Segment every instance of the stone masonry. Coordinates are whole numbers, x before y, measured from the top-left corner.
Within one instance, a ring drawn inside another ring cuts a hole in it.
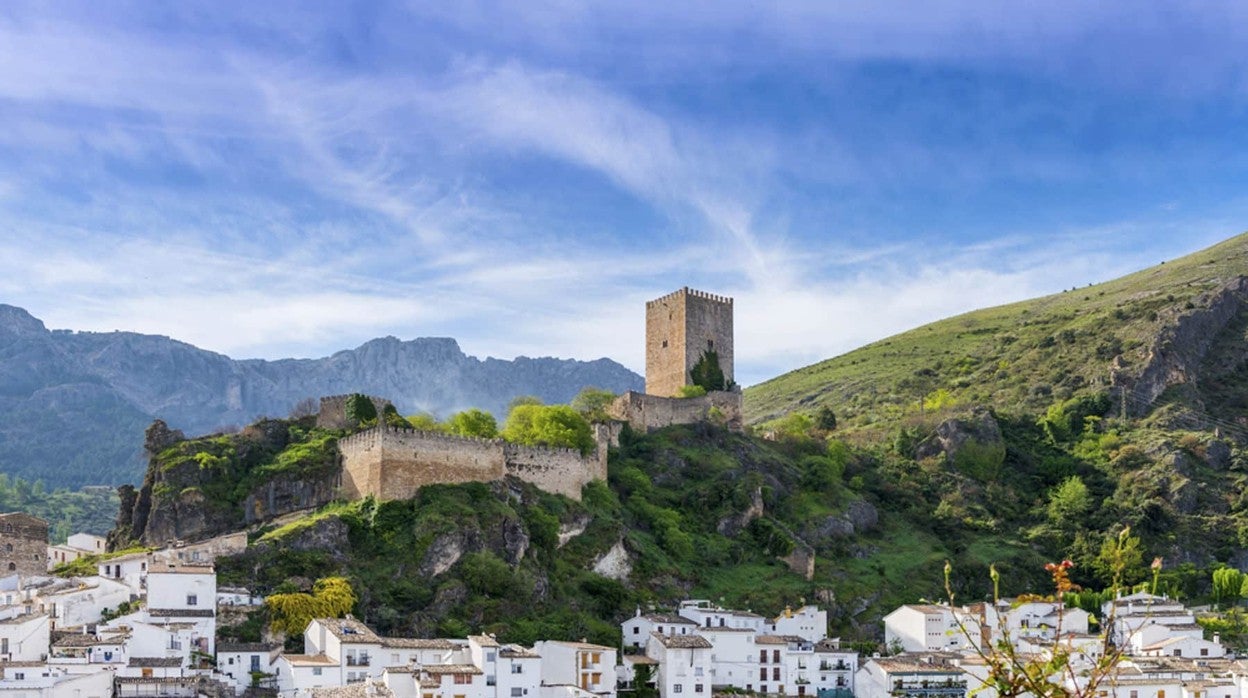
[[[726,380],[733,381],[733,299],[686,288],[646,303],[646,394],[667,397],[676,397],[683,386],[690,384],[690,371],[707,350],[716,351]]]
[[[21,512],[0,514],[0,577],[16,574],[27,576],[46,575],[48,567],[48,545],[49,523],[41,519]]]
[[[687,398],[664,397],[629,391],[615,399],[607,409],[608,415],[613,419],[627,422],[635,430],[643,432],[672,425],[711,421],[719,421],[730,429],[740,431],[743,425],[741,392],[732,391],[713,391],[699,397]]]
[[[606,479],[607,450],[614,431],[603,428],[594,429],[598,446],[595,453],[583,456],[577,449],[555,448],[511,444],[499,439],[481,439],[390,427],[383,425],[343,438],[338,444],[342,459],[341,489],[344,496],[354,499],[371,496],[383,501],[409,499],[424,485],[496,481],[510,475],[531,483],[544,490],[580,501],[582,488],[591,481]]]

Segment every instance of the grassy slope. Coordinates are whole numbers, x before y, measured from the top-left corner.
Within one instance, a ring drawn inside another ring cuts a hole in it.
[[[1181,312],[1194,297],[1248,272],[1248,237],[1247,233],[1191,255],[1108,282],[1022,302],[976,311],[926,325],[764,382],[745,391],[746,419],[757,423],[797,410],[809,410],[825,404],[835,408],[845,428],[870,431],[873,426],[889,423],[917,409],[919,397],[946,388],[958,402],[991,405],[1001,409],[1033,411],[1106,378],[1111,360],[1120,351],[1129,362],[1138,360],[1170,313]]]

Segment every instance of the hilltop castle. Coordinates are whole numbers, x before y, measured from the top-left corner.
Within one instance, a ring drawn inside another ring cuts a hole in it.
[[[390,427],[382,424],[338,441],[342,464],[340,486],[344,495],[353,498],[372,496],[380,500],[410,499],[423,485],[495,481],[511,475],[545,490],[580,501],[582,488],[591,481],[606,479],[608,447],[616,444],[623,422],[640,431],[666,426],[712,420],[737,429],[741,424],[741,395],[733,383],[733,299],[685,288],[646,304],[646,393],[628,392],[616,399],[607,411],[615,422],[593,424],[596,451],[586,455],[575,449],[517,445],[498,439],[481,439]],[[678,397],[683,387],[692,384],[692,371],[709,353],[717,357],[727,389],[692,398]],[[322,397],[316,425],[323,428],[342,428],[351,423],[346,414],[347,395]],[[380,415],[390,403],[383,398],[369,397]]]
[[[632,428],[643,431],[667,426],[705,421],[720,421],[730,428],[740,429],[742,425],[742,396],[734,381],[733,299],[684,287],[677,291],[648,302],[646,306],[646,393],[629,391],[615,400],[607,411],[612,418],[629,423]],[[697,397],[679,397],[683,388],[693,383],[692,372],[699,362],[713,354],[723,374],[725,389]]]

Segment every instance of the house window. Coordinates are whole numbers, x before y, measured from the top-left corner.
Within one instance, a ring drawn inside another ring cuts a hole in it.
[[[1181,657],[1181,649],[1175,649],[1172,651],[1172,655],[1176,657]]]
[[[759,663],[767,663],[767,652],[765,649],[759,651]]]
[[[511,666],[511,674],[521,674],[523,667],[520,663],[513,663]]]
[[[513,687],[510,694],[512,698],[518,698],[523,695],[523,689],[519,687]]]
[[[662,627],[661,625],[657,627],[657,632],[661,634],[663,633],[663,625]]]
[[[312,672],[313,676],[321,676],[322,674],[322,668],[320,667],[313,667]]]
[[[673,689],[674,693],[680,693],[684,690],[681,684],[674,684],[674,685]]]
[[[472,676],[468,674],[454,674],[454,684],[461,685],[472,684]]]
[[[773,663],[780,663],[780,651],[777,649],[773,651],[773,655],[772,659]]]
[[[765,681],[767,678],[767,671],[765,667],[761,667],[759,671],[760,681]]]
[[[640,630],[639,626],[634,626],[632,630],[634,635],[635,635],[639,634],[639,630]]]
[[[1208,656],[1208,648],[1201,648],[1200,651],[1200,656]]]
[[[1138,690],[1131,690],[1130,693],[1130,698],[1138,698]]]
[[[1162,690],[1158,690],[1157,694],[1157,698],[1165,698],[1165,692],[1163,688]]]
[[[188,606],[196,606],[198,603],[198,599],[196,594],[188,594],[186,602]]]
[[[25,678],[24,672],[15,672],[14,676],[16,680],[24,680]]]
[[[251,655],[251,671],[260,671],[260,655]]]
[[[780,667],[774,667],[773,670],[772,680],[776,681],[780,681]]]
[[[694,689],[695,693],[702,693],[704,690],[704,684],[698,683],[699,684],[695,684],[695,688]]]
[[[806,686],[804,685],[799,685],[798,688],[798,695],[801,696],[805,696],[806,692]]]

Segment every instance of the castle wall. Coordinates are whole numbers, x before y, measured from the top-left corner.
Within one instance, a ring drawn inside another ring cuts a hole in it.
[[[580,500],[582,486],[593,480],[606,478],[608,445],[613,437],[618,441],[618,428],[604,426],[594,431],[599,446],[596,453],[583,457],[578,450],[509,444],[499,439],[487,440],[381,426],[339,440],[342,461],[341,490],[343,496],[354,499],[373,496],[381,500],[410,499],[424,485],[495,481],[511,475],[532,483],[541,489]]]
[[[679,395],[680,388],[690,383],[689,372],[706,350],[715,350],[726,379],[731,381],[734,376],[733,319],[733,299],[686,288],[646,303],[646,394],[668,397]]]
[[[351,422],[346,416],[346,404],[351,394],[321,397],[316,424],[317,428],[330,429],[345,429],[353,426]],[[371,396],[366,396],[372,401],[378,414],[381,415],[386,407],[391,404],[387,399]]]
[[[710,421],[711,408],[717,408],[729,428],[739,430],[742,426],[742,395],[735,391],[712,391],[703,396],[691,398],[673,398],[629,391],[615,400],[607,411],[613,418],[628,422],[634,430],[645,431],[673,425]]]
[[[452,436],[436,433],[381,427],[375,430],[382,433],[383,457],[376,488],[371,491],[381,500],[410,499],[422,485],[470,482],[487,482],[500,479],[504,476],[504,454],[502,441]]]
[[[600,474],[596,454],[584,456],[577,449],[552,448],[506,444],[506,473],[531,483],[543,490],[566,496],[580,502],[582,488],[594,479],[605,479],[605,466]]]
[[[380,477],[383,453],[382,442],[382,430],[375,428],[348,436],[338,441],[338,448],[342,459],[341,484],[342,495],[350,499],[358,499],[381,492]]]

